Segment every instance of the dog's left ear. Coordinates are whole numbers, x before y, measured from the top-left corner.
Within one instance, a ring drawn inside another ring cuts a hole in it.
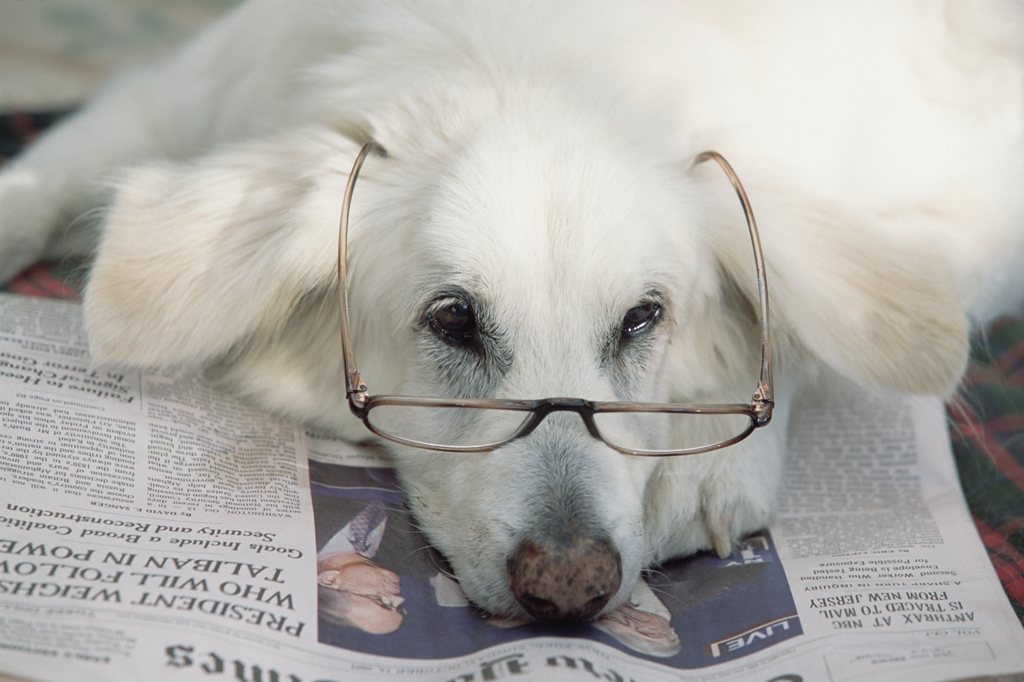
[[[839,205],[769,185],[746,183],[760,231],[767,266],[772,328],[778,361],[802,362],[800,351],[807,352],[848,378],[868,387],[947,396],[955,389],[965,370],[969,345],[968,324],[957,282],[948,263],[928,245]],[[740,284],[756,311],[752,254],[746,235],[737,238],[737,226],[720,224],[716,235],[718,253],[728,278]],[[732,224],[743,220],[734,196],[734,209],[728,209]]]
[[[100,245],[86,290],[84,307],[93,355],[99,359],[142,365],[198,364],[218,358],[252,335],[276,332],[273,326],[285,324],[298,304],[312,294],[334,290],[336,272],[337,221],[344,184],[359,145],[337,134],[318,131],[283,135],[276,140],[243,142],[188,163],[157,162],[130,170],[116,188],[114,200],[104,220]]]

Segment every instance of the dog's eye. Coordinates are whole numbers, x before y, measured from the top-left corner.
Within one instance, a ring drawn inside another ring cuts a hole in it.
[[[456,302],[445,306],[435,309],[428,314],[428,321],[432,328],[439,333],[454,340],[465,340],[471,338],[476,329],[476,321],[472,307],[466,302]]]
[[[659,318],[661,311],[661,306],[653,302],[647,302],[630,309],[625,315],[622,322],[622,329],[624,334],[631,335],[636,335],[649,327]]]

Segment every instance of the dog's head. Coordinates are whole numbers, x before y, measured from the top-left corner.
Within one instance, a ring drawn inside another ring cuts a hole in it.
[[[629,149],[594,142],[601,137],[579,127],[553,134],[535,126],[505,123],[472,138],[442,166],[431,169],[429,199],[399,216],[389,200],[387,221],[364,213],[366,224],[391,224],[402,236],[362,228],[353,239],[351,304],[357,344],[379,367],[398,365],[400,374],[373,387],[373,392],[463,400],[568,397],[599,401],[669,401],[672,384],[663,380],[675,327],[687,320],[696,324],[716,294],[716,266],[692,208],[698,201],[685,167],[639,168]],[[484,452],[457,452],[391,445],[412,510],[434,543],[446,554],[469,597],[492,612],[550,618],[595,616],[612,601],[624,600],[648,557],[644,524],[648,482],[657,466],[655,459],[625,456],[589,431],[584,415],[564,410],[550,414],[527,435]],[[399,423],[376,422],[414,440],[471,446],[509,437],[525,413],[421,407],[400,408]],[[675,362],[693,362],[687,396],[697,398],[727,394],[726,377],[684,351]],[[608,428],[605,437],[657,447],[660,436],[627,419]],[[747,369],[759,357],[752,352],[734,363]],[[383,252],[391,254],[387,264],[364,261]],[[754,387],[752,382],[732,395],[737,402]],[[365,310],[387,310],[387,314],[366,316]]]
[[[746,403],[756,383],[760,353],[754,261],[743,215],[722,175],[693,167],[693,149],[638,126],[610,126],[602,117],[533,110],[531,117],[499,116],[452,141],[439,134],[432,146],[383,128],[375,132],[389,156],[368,161],[356,191],[349,248],[350,309],[355,355],[371,393],[442,398],[530,399],[564,397],[600,401]],[[96,356],[145,364],[195,362],[210,365],[236,390],[274,409],[360,440],[369,434],[348,412],[338,333],[334,258],[340,197],[358,142],[318,127],[222,150],[192,164],[151,166],[134,171],[120,189],[109,215],[85,303]],[[492,613],[590,617],[624,602],[644,566],[672,551],[690,551],[718,543],[713,526],[726,510],[714,510],[706,480],[724,481],[712,453],[671,461],[623,455],[594,436],[577,413],[552,412],[532,433],[488,452],[458,453],[391,445],[410,505],[427,536],[447,556],[469,598]],[[896,244],[875,242],[862,219],[773,181],[753,184],[746,178],[762,228],[781,359],[821,363],[867,385],[946,392],[959,377],[965,354],[965,328],[954,285],[928,259]],[[409,431],[428,441],[440,430],[458,430],[460,440],[490,442],[490,418],[449,423],[427,410],[409,409]],[[779,446],[754,437],[744,453]],[[742,524],[725,524],[726,535],[744,531]]]

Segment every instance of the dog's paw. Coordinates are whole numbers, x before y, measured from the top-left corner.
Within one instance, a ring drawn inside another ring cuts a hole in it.
[[[663,461],[648,487],[646,500],[647,514],[645,529],[648,563],[653,564],[707,550],[713,550],[722,558],[730,556],[743,537],[768,525],[772,519],[783,466],[784,430],[773,433],[761,433],[758,438],[747,441],[708,455]]]
[[[52,204],[41,195],[41,179],[30,171],[14,168],[0,174],[0,282],[7,282],[43,256],[52,235],[52,225],[56,217]]]
[[[771,519],[771,508],[754,509],[747,499],[731,499],[724,502],[720,509],[705,512],[704,521],[714,552],[722,559],[728,558],[740,544],[741,538],[749,533],[766,527]]]
[[[92,206],[93,197],[84,190],[86,182],[48,167],[39,168],[37,164],[20,164],[16,162],[7,166],[0,174],[0,283],[9,281],[33,264],[43,259],[57,259],[90,250],[92,237],[88,230],[76,228],[68,231],[73,219]]]
[[[733,536],[732,530],[735,525],[730,517],[729,513],[724,511],[716,515],[712,514],[705,517],[705,522],[714,550],[719,557],[724,559],[731,555],[733,546],[738,538]]]
[[[771,522],[782,466],[780,453],[768,450],[729,453],[729,457],[723,457],[711,471],[701,486],[702,516],[713,550],[723,559],[730,556],[742,537],[767,526]]]

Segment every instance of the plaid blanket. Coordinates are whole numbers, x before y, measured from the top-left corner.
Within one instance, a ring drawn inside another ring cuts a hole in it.
[[[994,322],[986,332],[973,340],[970,366],[959,394],[947,407],[954,453],[962,486],[976,526],[998,575],[1018,617],[1024,624],[1024,319],[1005,317]]]
[[[958,395],[947,407],[954,454],[964,492],[976,526],[991,560],[1018,617],[1024,625],[1024,318],[1001,318],[974,339],[969,370]],[[2,289],[27,295],[77,300],[83,278],[82,266],[76,263],[35,265]],[[32,141],[46,127],[63,114],[57,113],[16,113],[0,116],[0,164]]]

